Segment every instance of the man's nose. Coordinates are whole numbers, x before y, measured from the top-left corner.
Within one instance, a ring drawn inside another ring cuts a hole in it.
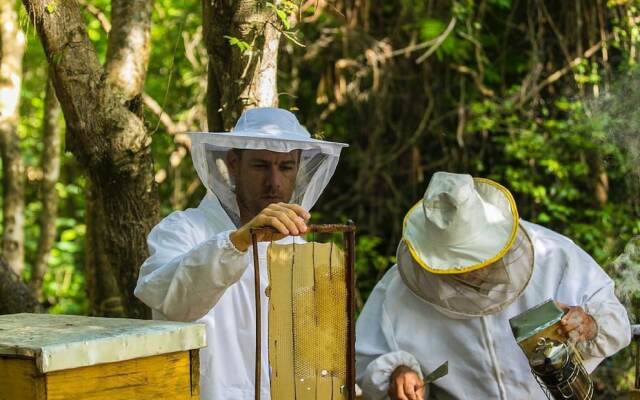
[[[282,173],[277,166],[273,166],[269,168],[266,179],[266,182],[268,186],[274,189],[279,189],[282,183],[283,175]]]

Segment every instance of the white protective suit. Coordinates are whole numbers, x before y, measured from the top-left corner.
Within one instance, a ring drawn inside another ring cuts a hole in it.
[[[148,236],[150,256],[141,267],[135,295],[152,309],[154,319],[203,322],[206,326],[207,347],[200,350],[201,400],[254,400],[255,336],[256,319],[254,290],[253,254],[251,247],[244,253],[237,250],[229,239],[229,234],[237,229],[238,209],[234,195],[234,186],[224,162],[226,153],[230,148],[257,149],[286,152],[296,149],[301,149],[300,164],[292,201],[310,210],[334,172],[343,144],[313,140],[291,113],[279,109],[260,108],[247,111],[240,118],[233,132],[217,134],[204,133],[192,135],[192,155],[195,167],[208,192],[197,208],[174,212],[161,221]],[[268,356],[268,300],[264,293],[268,283],[266,264],[267,241],[258,244],[261,277],[262,345],[261,399],[270,400]],[[291,242],[290,236],[277,243]]]
[[[614,283],[591,257],[566,237],[535,224],[521,221],[521,226],[529,235],[533,244],[535,261],[532,277],[523,294],[501,312],[476,318],[459,319],[448,317],[414,294],[403,281],[396,266],[389,270],[371,294],[356,324],[356,349],[358,380],[366,399],[386,399],[390,375],[399,365],[405,365],[424,375],[429,374],[444,362],[449,361],[449,374],[430,385],[435,398],[477,399],[547,399],[530,371],[527,360],[511,333],[509,319],[548,299],[553,299],[568,305],[580,305],[596,319],[598,330],[596,338],[584,346],[586,368],[590,373],[603,360],[629,344],[631,337],[627,313],[614,294]]]

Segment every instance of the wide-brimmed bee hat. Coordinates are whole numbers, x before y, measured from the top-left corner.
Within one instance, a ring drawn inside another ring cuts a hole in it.
[[[245,110],[231,132],[191,132],[190,137],[192,142],[191,151],[194,166],[200,179],[211,194],[215,195],[234,222],[239,223],[239,210],[236,199],[235,183],[227,165],[227,154],[231,149],[244,150],[266,150],[274,152],[287,153],[295,150],[300,151],[299,164],[294,191],[288,202],[299,204],[307,210],[311,209],[318,199],[335,171],[341,151],[347,144],[316,139],[301,125],[294,114],[284,109],[263,107]]]
[[[422,199],[409,210],[404,219],[403,236],[398,248],[398,265],[404,281],[415,293],[429,302],[441,307],[458,310],[467,316],[491,313],[503,308],[521,294],[530,279],[533,270],[534,258],[533,246],[525,230],[521,227],[516,204],[510,192],[503,186],[489,179],[475,178],[469,175],[444,172],[437,172],[433,176]]]

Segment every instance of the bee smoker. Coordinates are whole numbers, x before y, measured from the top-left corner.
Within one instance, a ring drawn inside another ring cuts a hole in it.
[[[590,400],[593,396],[593,382],[585,369],[579,352],[568,340],[565,336],[558,333],[560,321],[564,313],[556,305],[554,301],[549,300],[511,319],[510,323],[514,337],[528,359],[532,372],[548,399],[565,400]]]

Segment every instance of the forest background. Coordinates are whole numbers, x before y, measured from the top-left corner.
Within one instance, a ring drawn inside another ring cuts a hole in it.
[[[91,0],[0,0],[0,142],[2,153],[2,257],[0,271],[0,313],[26,309],[44,312],[115,316],[148,317],[148,311],[131,296],[138,268],[147,255],[144,239],[150,228],[169,212],[197,205],[205,192],[192,168],[187,131],[228,131],[244,107],[277,104],[294,112],[305,126],[318,137],[348,143],[334,177],[312,214],[315,222],[342,222],[352,218],[358,226],[357,249],[358,298],[361,307],[376,282],[393,263],[405,211],[421,197],[432,173],[440,169],[496,179],[512,190],[522,217],[566,234],[593,256],[613,278],[634,323],[640,315],[640,73],[640,0],[456,0],[452,1],[364,0],[249,1]],[[594,377],[598,395],[620,396],[633,385],[633,355],[631,347],[601,364]]]

